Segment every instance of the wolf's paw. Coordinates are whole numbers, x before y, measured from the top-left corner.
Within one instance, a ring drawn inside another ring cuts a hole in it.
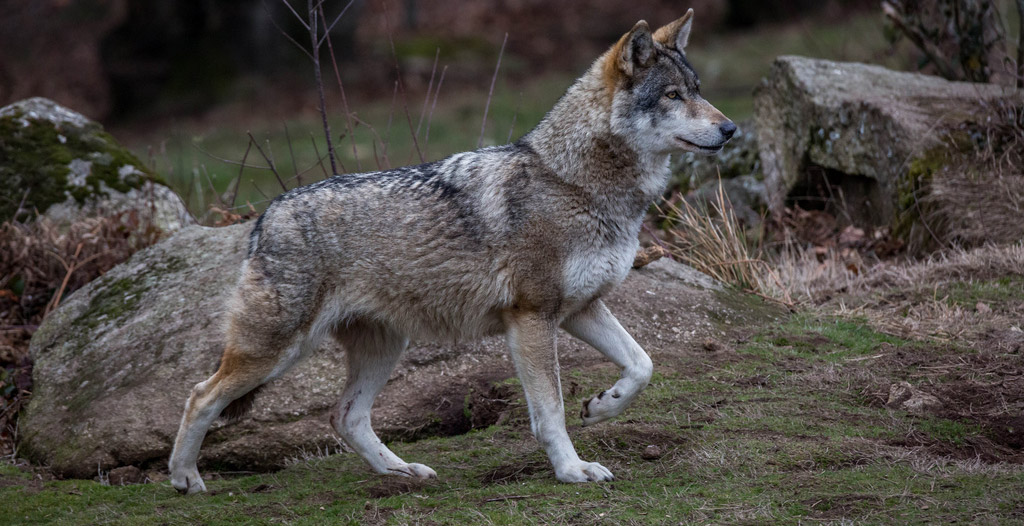
[[[613,387],[612,389],[605,391],[596,396],[584,401],[581,413],[581,417],[585,426],[591,425],[614,417],[621,414],[627,404],[618,391]]]
[[[423,479],[437,479],[437,474],[433,469],[425,465],[417,463],[410,463],[394,468],[389,468],[389,473],[395,475]]]
[[[592,482],[609,481],[615,479],[610,471],[599,463],[578,461],[580,462],[556,470],[556,478],[562,482],[573,483]]]
[[[171,476],[171,484],[180,494],[194,494],[207,491],[205,485],[197,469],[193,467],[194,468],[173,472]]]

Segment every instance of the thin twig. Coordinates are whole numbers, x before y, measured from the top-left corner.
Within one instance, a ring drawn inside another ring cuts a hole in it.
[[[332,135],[327,115],[327,109],[323,86],[319,55],[320,46],[318,36],[318,23],[317,25],[318,11],[314,5],[313,0],[307,0],[309,25],[309,33],[311,45],[311,51],[315,80],[319,101],[319,109],[321,116],[321,121],[325,136],[327,151],[332,173],[338,173],[335,157]]]
[[[237,198],[241,181],[242,176],[245,166],[245,162],[250,151],[252,143],[250,138],[250,140],[247,144],[246,150],[242,158],[239,169],[238,175],[235,181],[235,184],[230,204],[233,207]]]
[[[301,176],[299,172],[297,167],[297,163],[288,127],[286,122],[283,122],[287,142],[290,156],[293,167],[293,171],[294,177],[297,182],[297,186],[302,186]]]
[[[14,213],[11,220],[17,220],[17,218],[21,213],[25,203],[31,191],[31,187],[27,188]]]
[[[519,96],[516,107],[513,114],[512,122],[510,126],[509,132],[506,143],[511,143],[511,140],[515,126],[517,118],[518,112],[520,109],[523,97],[522,91],[520,91]]]
[[[324,156],[321,156],[317,147],[315,138],[311,132],[310,135],[310,139],[316,155],[319,160],[318,162],[323,172],[325,178],[329,176],[325,167],[323,163]]]
[[[362,171],[361,164],[358,153],[351,113],[347,102],[347,98],[340,75],[340,69],[333,50],[333,45],[330,36],[330,30],[325,24],[325,34],[321,42],[326,41],[342,100],[343,110],[346,117],[346,133],[349,135],[352,146],[353,155],[356,165],[358,171]],[[334,23],[336,23],[352,3],[352,0],[348,3]],[[326,25],[322,5],[320,9],[321,18]],[[338,173],[336,169],[334,173]]]
[[[303,27],[308,30],[310,29],[306,22],[289,3],[288,0],[282,0],[282,3],[287,6],[290,11],[296,18]]]
[[[382,14],[384,19],[385,25],[396,73],[398,90],[402,95],[403,108],[416,153],[419,157],[421,162],[425,162],[425,158],[420,148],[417,137],[413,128],[409,111],[406,94],[402,80],[401,70],[393,37],[393,33],[390,25],[389,14],[386,3],[383,3],[384,10]]]
[[[197,144],[193,143],[193,147],[202,153],[217,161],[227,164],[238,166],[249,169],[262,170],[271,170],[264,166],[244,164],[234,160],[218,156],[204,149]]]
[[[491,83],[484,111],[480,134],[478,139],[477,148],[481,148],[485,132],[488,112],[494,89],[503,54],[508,37],[508,33],[506,31],[499,53],[494,73],[492,76]]]
[[[393,96],[389,112],[388,120],[385,131],[382,156],[384,159],[387,167],[390,168],[390,162],[387,154],[390,142],[390,132],[393,119],[394,110],[398,92],[398,82],[397,79],[394,83],[393,92]]]
[[[350,0],[342,10],[330,24],[326,24],[326,20],[324,17],[322,1],[320,5],[320,13],[325,25],[325,33],[318,45],[322,45],[325,40],[329,40],[329,34],[354,2],[356,0]]]
[[[438,97],[448,66],[446,65],[443,69],[434,93],[434,97],[427,120],[424,142],[424,151],[428,151],[429,140],[429,136],[432,120]]]
[[[281,187],[283,191],[287,193],[288,189],[277,170],[273,160],[269,157],[255,140],[250,132],[246,132],[248,136],[268,165]]]
[[[212,179],[209,174],[204,164],[200,166],[201,171],[207,182],[212,194],[219,205],[226,208],[227,204],[223,200],[219,192],[218,193],[213,184]]]
[[[282,28],[277,23],[273,16],[273,14],[264,0],[264,7],[270,21],[280,33],[300,50],[305,55],[312,60],[313,57],[308,50],[307,50],[293,38]],[[291,7],[286,0],[281,1],[286,4],[291,10]],[[308,28],[304,22],[302,22],[302,26],[308,30]]]
[[[436,50],[431,73],[428,83],[428,85],[416,129],[415,134],[419,136],[422,125],[427,112],[427,108],[430,101],[430,97],[436,73],[436,69],[439,58],[440,49],[438,46]]]

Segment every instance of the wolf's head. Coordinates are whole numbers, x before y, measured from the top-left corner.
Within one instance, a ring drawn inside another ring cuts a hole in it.
[[[663,154],[688,151],[704,154],[717,153],[736,131],[736,125],[700,95],[700,81],[684,53],[692,26],[693,10],[689,9],[684,16],[652,33],[647,23],[641,20],[604,55],[603,75],[606,86],[612,96],[612,108],[611,125],[613,132],[625,138],[641,151]]]

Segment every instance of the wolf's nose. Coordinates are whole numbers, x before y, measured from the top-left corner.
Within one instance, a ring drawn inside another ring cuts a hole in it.
[[[720,132],[726,140],[731,138],[737,129],[737,126],[731,121],[727,121],[719,125]]]

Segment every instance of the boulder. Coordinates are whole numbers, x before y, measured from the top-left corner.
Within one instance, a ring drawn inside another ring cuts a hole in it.
[[[145,468],[164,466],[191,386],[214,373],[221,353],[224,303],[234,284],[245,253],[251,223],[221,228],[187,227],[166,240],[144,250],[70,296],[40,327],[31,340],[35,392],[20,422],[20,453],[64,476],[85,477],[127,464]],[[515,374],[501,338],[455,344],[413,343],[375,404],[374,425],[387,440],[459,433],[495,423],[510,401],[522,396],[518,386],[501,382]],[[217,422],[207,438],[200,461],[208,468],[272,469],[306,453],[339,448],[328,421],[328,413],[340,395],[345,376],[343,351],[331,341],[280,379],[272,383],[257,397],[252,413],[232,423]],[[782,314],[759,298],[730,290],[703,274],[666,258],[634,271],[608,298],[609,307],[658,363],[672,363],[671,355],[697,351],[706,338],[721,338],[733,327],[748,326]],[[595,352],[567,336],[560,340],[560,360],[565,371],[607,362]],[[578,405],[590,392],[566,397],[568,406]]]
[[[758,146],[770,209],[777,215],[789,201],[809,207],[821,208],[805,198],[820,199],[844,206],[844,211],[835,215],[863,225],[884,226],[891,225],[913,200],[901,199],[901,194],[914,193],[914,169],[930,166],[949,149],[950,133],[988,111],[996,99],[1022,100],[1022,91],[997,85],[947,81],[933,76],[893,71],[877,66],[782,55],[774,63],[769,74],[755,91],[754,107]],[[822,188],[828,195],[819,195]]]
[[[44,98],[37,97],[20,101],[0,109],[0,181],[0,220],[32,218],[34,210],[59,223],[70,223],[81,217],[103,213],[115,213],[134,209],[151,213],[157,227],[169,232],[195,223],[179,197],[128,150],[121,145],[98,124],[78,113]]]

